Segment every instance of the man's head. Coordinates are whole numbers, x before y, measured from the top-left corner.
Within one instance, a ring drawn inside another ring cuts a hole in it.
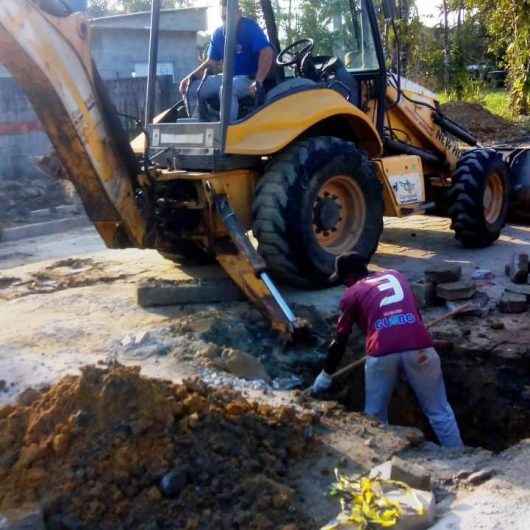
[[[224,25],[226,21],[227,9],[227,0],[220,0],[221,16],[221,18],[223,22]],[[239,19],[242,15],[241,9],[238,6],[237,16],[238,21]]]
[[[339,281],[344,284],[349,286],[366,277],[369,273],[367,266],[370,260],[357,252],[353,252],[348,254],[344,254],[336,258],[335,263],[335,271],[329,279],[333,282]]]

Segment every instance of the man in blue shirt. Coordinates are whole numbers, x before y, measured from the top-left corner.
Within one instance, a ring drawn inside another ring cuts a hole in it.
[[[236,43],[232,100],[230,121],[235,121],[238,115],[239,107],[239,99],[251,95],[255,95],[260,89],[271,68],[274,58],[274,53],[266,36],[263,31],[254,20],[242,16],[240,9],[237,15],[237,39]],[[223,25],[215,30],[212,36],[208,53],[208,58],[204,62],[181,81],[179,89],[182,95],[187,98],[188,110],[192,117],[199,117],[199,108],[197,97],[202,101],[209,99],[215,96],[220,96],[222,84],[222,74],[208,75],[201,86],[201,79],[206,70],[217,72],[221,70],[224,57],[225,29],[224,24],[226,20],[226,0],[221,0],[221,14]]]

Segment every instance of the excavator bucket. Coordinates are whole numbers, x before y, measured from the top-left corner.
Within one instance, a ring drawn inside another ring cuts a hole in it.
[[[46,131],[60,161],[79,194],[87,212],[107,246],[112,248],[145,247],[148,243],[147,215],[139,209],[135,198],[134,183],[138,173],[136,161],[113,106],[108,99],[91,57],[89,45],[89,30],[86,18],[79,14],[70,14],[63,3],[52,0],[36,2],[29,0],[1,0],[0,5],[0,61],[10,72],[30,100]]]

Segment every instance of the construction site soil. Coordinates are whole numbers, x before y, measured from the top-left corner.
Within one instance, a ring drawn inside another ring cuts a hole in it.
[[[498,115],[492,113],[479,103],[457,102],[453,102],[442,105],[442,111],[450,118],[468,130],[482,142],[491,144],[494,143],[505,143],[529,135],[528,131],[522,128]]]
[[[20,175],[11,178],[0,176],[0,200],[2,207],[0,211],[0,227],[26,223],[32,211],[52,208],[74,202],[75,193],[70,183],[57,179],[53,179],[46,175]]]
[[[181,384],[141,377],[139,368],[118,365],[111,368],[84,367],[80,376],[69,376],[42,393],[32,390],[22,394],[17,404],[0,408],[0,513],[36,502],[43,506],[48,529],[110,530],[127,529],[280,529],[307,529],[312,527],[298,508],[290,480],[291,464],[312,449],[307,433],[318,416],[310,412],[300,415],[291,408],[250,402],[230,389],[213,390],[197,380],[188,380]]]

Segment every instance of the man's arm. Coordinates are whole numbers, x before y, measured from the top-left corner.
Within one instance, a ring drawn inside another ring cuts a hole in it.
[[[353,328],[354,320],[353,312],[354,310],[350,300],[344,297],[341,301],[341,315],[338,320],[335,338],[331,342],[328,348],[327,356],[322,371],[316,379],[312,387],[312,394],[317,395],[326,392],[331,386],[333,381],[331,376],[336,372],[344,355],[347,346],[348,340]]]
[[[192,80],[195,79],[200,79],[204,73],[207,68],[216,72],[219,71],[222,65],[222,61],[216,61],[212,59],[208,58],[202,63],[194,70],[181,80],[179,87],[180,93],[184,96],[186,93]]]
[[[260,51],[258,63],[258,67],[255,78],[257,83],[263,83],[269,73],[273,63],[274,57],[274,53],[272,48],[269,46]]]

